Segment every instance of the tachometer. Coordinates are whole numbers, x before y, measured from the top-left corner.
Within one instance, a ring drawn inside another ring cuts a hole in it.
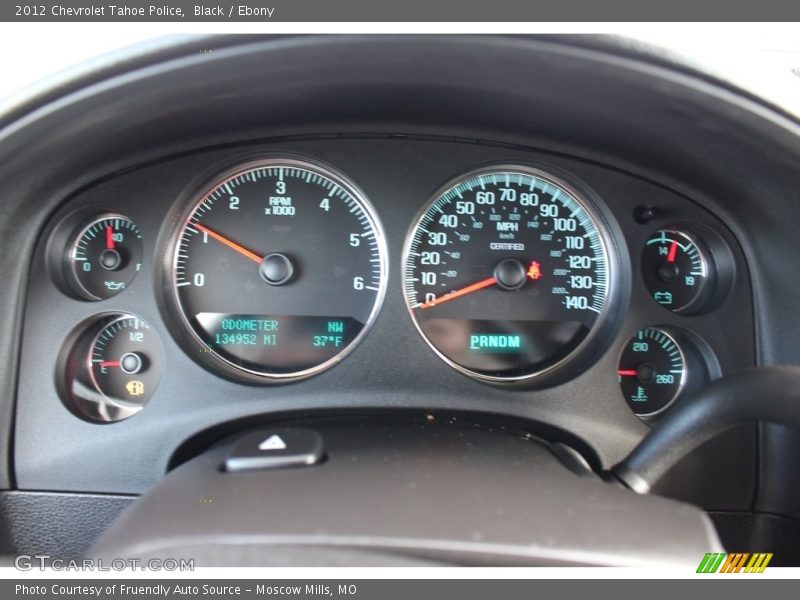
[[[540,380],[605,342],[599,334],[612,323],[619,290],[615,285],[618,260],[608,227],[596,203],[574,186],[546,172],[526,166],[504,165],[472,172],[453,181],[436,193],[414,224],[406,242],[403,277],[407,304],[417,328],[430,345],[448,364],[471,376],[491,382]]]
[[[373,322],[385,292],[387,264],[384,238],[378,221],[364,195],[340,174],[311,161],[283,157],[264,159],[240,166],[220,176],[181,212],[171,238],[171,250],[167,267],[168,305],[178,317],[195,359],[215,370],[248,381],[288,380],[309,376],[335,364],[351,350]]]

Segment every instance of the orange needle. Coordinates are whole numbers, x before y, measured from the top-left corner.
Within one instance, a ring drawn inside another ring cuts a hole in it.
[[[191,223],[190,226],[204,232],[219,242],[225,245],[257,263],[262,263],[263,258],[235,242],[212,230],[198,223]]]
[[[678,241],[673,240],[668,252],[667,261],[670,263],[674,263],[676,259],[676,255],[678,247]]]
[[[419,308],[424,309],[430,308],[440,304],[496,284],[497,282],[496,277],[491,277],[457,290],[449,292],[439,297],[419,305]]]

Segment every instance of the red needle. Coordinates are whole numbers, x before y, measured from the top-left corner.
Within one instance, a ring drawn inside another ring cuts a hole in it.
[[[496,284],[497,282],[496,277],[491,277],[457,290],[452,291],[424,303],[419,306],[422,309],[430,308],[440,304]]]
[[[216,240],[257,263],[262,263],[263,258],[235,242],[212,230],[198,223],[190,223],[190,226],[206,233]]]
[[[120,365],[120,361],[104,361],[100,363],[101,368],[102,367],[119,367]]]
[[[618,375],[621,376],[635,376],[638,374],[637,370],[633,369],[629,369],[631,370],[618,370]]]
[[[106,245],[107,249],[112,250],[114,249],[114,245],[113,232],[111,226],[106,226],[105,230],[106,232]]]
[[[676,257],[678,246],[678,241],[672,241],[668,254],[667,259],[667,263],[675,263]]]

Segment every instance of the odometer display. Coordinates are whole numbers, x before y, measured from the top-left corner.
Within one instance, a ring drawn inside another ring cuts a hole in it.
[[[221,176],[181,214],[174,236],[170,274],[171,300],[200,362],[232,376],[252,381],[284,380],[306,377],[334,364],[355,346],[375,317],[385,291],[387,266],[384,240],[380,226],[364,196],[342,176],[313,162],[288,158],[270,158],[241,166]]]
[[[409,234],[405,250],[404,279],[406,301],[416,326],[435,351],[451,365],[472,376],[491,381],[518,381],[543,376],[573,356],[586,344],[608,312],[612,272],[608,236],[598,209],[586,196],[562,180],[533,168],[515,165],[494,167],[467,174],[442,188],[423,211]]]

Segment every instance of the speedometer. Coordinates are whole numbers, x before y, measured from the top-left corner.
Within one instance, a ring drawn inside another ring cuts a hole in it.
[[[379,223],[364,195],[341,174],[310,160],[286,157],[260,159],[223,172],[179,209],[170,238],[165,275],[166,304],[181,339],[197,361],[224,375],[253,382],[282,381],[307,377],[333,365],[351,351],[373,323],[385,292],[387,264],[384,237]]]
[[[568,363],[578,363],[604,346],[619,310],[617,278],[619,260],[608,223],[591,194],[551,174],[528,166],[502,165],[469,173],[443,186],[423,210],[409,232],[404,253],[404,286],[406,302],[416,326],[429,345],[452,367],[479,379],[497,382],[539,380],[552,376]]]

